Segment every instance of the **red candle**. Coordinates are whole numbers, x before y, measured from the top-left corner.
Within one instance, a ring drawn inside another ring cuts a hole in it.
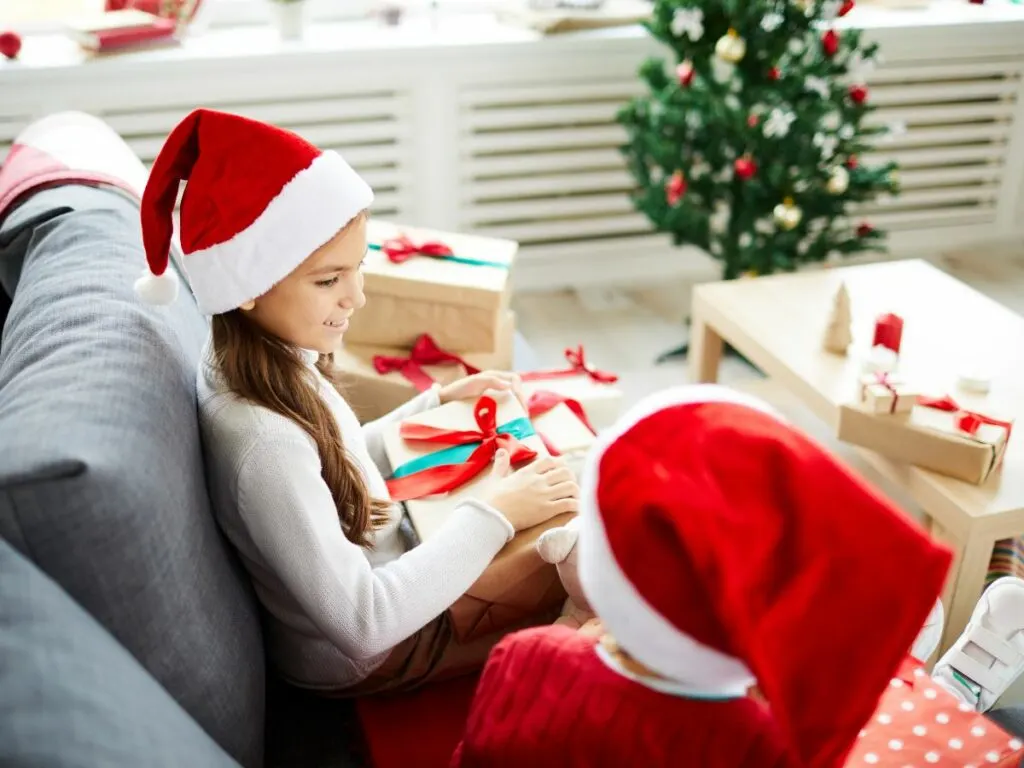
[[[899,355],[904,322],[901,317],[893,313],[886,313],[879,316],[876,320],[872,346],[882,345]]]

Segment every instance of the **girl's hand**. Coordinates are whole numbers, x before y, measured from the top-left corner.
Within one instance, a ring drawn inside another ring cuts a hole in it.
[[[526,409],[526,399],[522,389],[520,376],[512,372],[490,371],[485,371],[465,377],[440,388],[439,395],[441,405],[456,400],[474,399],[484,395],[488,390],[509,391],[513,393]]]

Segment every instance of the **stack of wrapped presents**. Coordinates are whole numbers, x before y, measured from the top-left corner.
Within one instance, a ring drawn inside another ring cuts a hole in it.
[[[841,408],[838,437],[842,440],[877,452],[894,459],[974,484],[982,484],[1000,467],[1012,429],[1012,422],[997,415],[962,405],[954,396],[946,394],[926,394],[898,374],[891,372],[872,372],[864,375],[859,383],[857,400]]]
[[[346,398],[363,422],[385,415],[435,383],[445,384],[480,370],[511,370],[515,317],[510,308],[511,281],[518,245],[511,241],[408,227],[372,220],[368,224],[369,253],[363,268],[366,305],[355,314],[335,359]],[[595,367],[577,345],[543,369],[521,372],[525,403],[510,393],[448,403],[392,426],[384,441],[394,473],[389,482],[393,499],[403,502],[418,539],[429,540],[463,497],[483,493],[493,477],[489,469],[498,446],[512,447],[516,467],[547,456],[558,456],[578,470],[598,431],[616,419],[622,398],[615,373]],[[464,642],[558,608],[566,598],[554,567],[542,561],[534,545],[544,530],[566,523],[565,515],[521,533],[511,540],[465,597],[450,610],[457,633]]]

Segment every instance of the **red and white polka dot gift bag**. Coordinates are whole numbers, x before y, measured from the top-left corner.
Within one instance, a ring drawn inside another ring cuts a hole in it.
[[[879,706],[862,731],[846,763],[847,768],[861,768],[865,766],[893,766],[897,768],[1017,768],[1024,753],[1023,743],[937,685],[916,660],[908,658],[881,698]]]

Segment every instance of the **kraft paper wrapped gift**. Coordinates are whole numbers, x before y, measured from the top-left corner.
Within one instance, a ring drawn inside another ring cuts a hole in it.
[[[541,438],[550,454],[561,458],[578,477],[581,473],[588,453],[596,441],[596,433],[581,403],[552,391],[538,390],[529,395],[528,413],[536,432]]]
[[[385,450],[396,474],[389,483],[396,499],[404,499],[409,517],[421,541],[427,540],[439,530],[460,499],[484,494],[495,481],[490,470],[494,451],[484,451],[479,472],[447,493],[413,499],[393,483],[413,477],[423,470],[438,465],[471,465],[471,454],[481,449],[484,435],[511,434],[530,457],[513,465],[522,467],[528,461],[547,456],[548,451],[519,401],[514,396],[497,394],[474,401],[452,402],[409,419],[384,433]],[[566,523],[573,515],[565,514],[518,534],[501,550],[478,580],[449,612],[459,640],[465,642],[511,626],[525,619],[557,610],[567,598],[554,566],[544,563],[536,552],[535,543],[543,531]],[[573,438],[568,430],[576,428],[572,412],[563,404],[548,414],[546,438],[567,451],[578,450],[573,441],[584,437]],[[446,432],[463,432],[462,440],[454,443],[432,442],[406,439],[407,425],[425,425]],[[494,409],[489,416],[481,410]]]
[[[343,343],[335,353],[336,373],[346,400],[362,423],[384,416],[436,382],[445,385],[479,370],[512,370],[515,327],[515,314],[508,310],[500,335],[499,349],[493,353],[467,353],[459,355],[442,348],[431,336],[424,335],[417,339],[411,349],[391,348]]]
[[[618,378],[616,374],[596,368],[586,360],[583,346],[565,350],[565,357],[568,364],[565,368],[521,373],[524,390],[529,397],[540,391],[549,391],[573,400],[581,405],[591,426],[597,430],[608,428],[618,419],[622,408],[623,392],[616,384]]]
[[[1024,744],[996,724],[957,699],[931,679],[919,663],[908,657],[892,681],[870,721],[864,726],[853,749],[845,762],[845,766],[936,766],[940,768],[962,768],[966,766],[1004,768],[1016,768],[1024,755]]]
[[[894,460],[910,464],[974,484],[983,484],[1001,464],[1012,429],[1012,423],[963,409],[951,398],[920,398],[909,414],[872,414],[859,406],[841,406],[837,438],[846,442],[875,451]]]
[[[371,219],[367,226],[370,249],[363,267],[366,305],[352,316],[346,336],[348,343],[403,348],[409,348],[421,334],[429,334],[443,347],[454,352],[494,353],[500,345],[500,331],[510,299],[510,275],[519,245],[513,241],[405,227]]]
[[[920,393],[913,388],[897,374],[884,372],[865,374],[861,379],[859,389],[860,403],[863,408],[871,413],[882,414],[909,413],[912,409]]]

